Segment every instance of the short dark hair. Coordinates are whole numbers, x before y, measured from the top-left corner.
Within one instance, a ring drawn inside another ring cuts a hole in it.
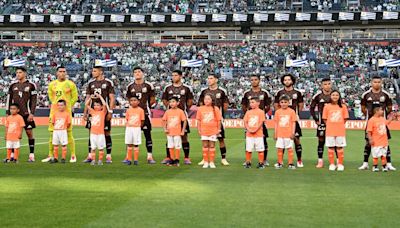
[[[133,96],[129,97],[129,100],[133,98],[139,100],[139,97],[135,95],[131,95]]]
[[[20,66],[15,68],[17,70],[15,71],[20,70],[24,72],[27,72],[27,69],[24,67]]]
[[[137,66],[135,66],[132,71],[133,72],[137,70],[139,70],[143,72],[143,69],[141,67]]]
[[[251,78],[252,77],[258,77],[256,78],[260,79],[260,75],[258,74],[253,74],[249,77]]]
[[[209,76],[211,76],[217,79],[221,78],[216,74],[214,73],[209,73],[208,77]]]
[[[176,73],[180,76],[184,75],[183,74],[183,72],[182,71],[177,69],[178,70],[173,70],[172,73]]]
[[[260,102],[260,98],[256,96],[255,97],[251,97],[250,100],[253,100],[257,102]]]
[[[58,71],[60,69],[65,69],[65,66],[61,65],[57,67],[56,70]]]
[[[99,69],[103,71],[103,66],[95,66],[92,68],[97,69]]]
[[[12,107],[13,106],[17,108],[18,110],[19,108],[20,107],[18,103],[13,103],[9,106]]]
[[[374,75],[372,78],[373,81],[373,79],[377,79],[381,80],[382,78],[382,77],[378,75]]]
[[[58,103],[64,103],[62,104],[66,105],[66,101],[62,99],[57,102]]]
[[[372,107],[373,113],[374,115],[377,111],[378,110],[382,108],[384,108],[379,104],[373,104]]]
[[[279,97],[279,101],[286,100],[286,101],[290,101],[290,97],[284,94],[285,95],[283,95]]]
[[[180,101],[178,100],[180,100],[178,96],[173,96],[168,99],[170,102],[170,100],[174,100],[178,102]]]
[[[331,79],[329,78],[323,78],[321,82],[331,81]]]
[[[293,86],[296,82],[296,79],[294,75],[293,77],[293,75],[289,73],[285,73],[281,78],[281,83],[284,84],[284,78],[286,77],[290,77],[293,83]]]

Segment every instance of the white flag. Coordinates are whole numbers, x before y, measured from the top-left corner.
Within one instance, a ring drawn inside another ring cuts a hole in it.
[[[144,22],[145,20],[145,16],[143,15],[134,14],[132,15],[131,16],[131,20],[129,21],[134,22]]]
[[[63,23],[64,21],[64,16],[62,15],[50,15],[50,22],[53,23]]]
[[[354,20],[354,13],[343,12],[339,12],[339,20],[341,21]]]
[[[111,14],[110,21],[111,22],[124,22],[125,18],[125,16],[123,15],[117,15],[113,14],[112,16]]]
[[[268,14],[254,13],[253,19],[255,23],[256,22],[268,21]]]
[[[43,15],[39,15],[34,14],[30,15],[30,22],[35,23],[37,22],[42,23],[44,22],[44,17]]]
[[[275,13],[275,15],[274,20],[277,21],[289,21],[289,14],[283,13]]]
[[[213,14],[212,17],[212,22],[226,22],[227,15],[221,14]]]
[[[10,15],[10,22],[13,22],[20,23],[24,22],[24,16],[20,15]]]
[[[2,15],[0,15],[0,23],[3,23],[4,21],[4,16]]]
[[[296,13],[296,19],[294,20],[299,21],[310,21],[311,17],[311,14],[307,13]]]
[[[331,21],[332,19],[332,14],[330,13],[326,13],[318,12],[317,15],[317,20],[320,21]]]
[[[151,22],[165,22],[165,15],[152,14],[151,17]]]
[[[187,15],[177,14],[172,14],[171,17],[171,22],[185,22],[186,16]]]
[[[90,22],[98,22],[103,23],[104,21],[104,17],[105,19],[104,15],[91,15],[90,18]]]
[[[205,22],[206,20],[206,15],[198,14],[192,14],[192,22]]]
[[[233,13],[233,21],[236,22],[246,22],[247,20],[247,15],[245,14],[239,14],[235,13],[234,15]]]
[[[376,13],[372,12],[361,12],[361,16],[360,19],[363,20],[375,20],[376,18]]]
[[[71,15],[70,22],[79,23],[80,23],[84,22],[84,18],[86,18],[82,15]]]
[[[392,19],[397,20],[398,18],[398,16],[399,12],[394,12],[384,11],[383,14],[383,19],[386,20],[394,20]]]

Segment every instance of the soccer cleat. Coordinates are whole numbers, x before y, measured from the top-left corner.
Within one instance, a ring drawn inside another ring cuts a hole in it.
[[[165,158],[161,161],[161,164],[166,164],[171,161],[171,159],[167,157]]]
[[[10,160],[6,158],[7,159],[3,159],[3,163],[10,163]]]
[[[337,167],[337,171],[344,171],[344,166],[341,164],[340,163]]]
[[[179,160],[177,159],[175,159],[173,163],[173,165],[179,167],[180,165]]]
[[[373,172],[379,172],[379,168],[376,166],[375,165],[372,169]]]
[[[230,165],[228,161],[227,161],[225,158],[221,160],[221,164],[225,166],[229,166]]]
[[[267,167],[271,166],[270,165],[268,160],[265,160],[264,162],[264,166]]]
[[[386,168],[390,171],[396,171],[396,168],[392,166],[392,164],[391,163],[387,163],[386,166]]]
[[[30,153],[29,155],[28,162],[35,162],[35,158],[34,153]]]
[[[386,166],[384,167],[382,167],[382,171],[384,172],[388,172],[388,167]]]
[[[111,154],[107,154],[106,157],[106,164],[111,164],[112,163],[112,159]]]
[[[296,169],[296,166],[292,164],[289,164],[288,166],[288,170],[289,169],[293,170]]]
[[[257,168],[260,169],[264,169],[265,167],[264,163],[258,163]]]
[[[133,160],[133,165],[137,165],[136,166],[138,165],[138,161],[136,159],[134,162]]]
[[[330,172],[331,171],[335,171],[336,170],[336,166],[334,164],[330,164],[329,167]]]
[[[20,162],[16,159],[14,159],[10,162],[14,163],[18,163]]]
[[[247,162],[245,161],[242,165],[242,166],[246,166]]]
[[[77,161],[77,160],[76,156],[71,156],[71,158],[69,162],[72,163],[76,163]]]
[[[124,160],[127,162],[124,162],[124,164],[129,165],[133,164],[132,163],[132,162],[128,160]]]
[[[51,164],[58,163],[58,159],[56,158],[52,158],[50,161]]]
[[[184,158],[184,164],[187,165],[191,165],[192,163],[190,159],[191,158]]]
[[[93,166],[96,165],[96,161],[94,160],[93,160],[89,163]]]
[[[10,162],[14,162],[15,159],[13,158],[15,157],[11,157],[10,160]]]
[[[215,163],[214,162],[210,162],[209,165],[209,167],[213,169],[216,168]]]
[[[151,158],[147,160],[147,163],[150,164],[156,164],[156,161],[152,158]]]
[[[51,161],[52,157],[50,156],[49,156],[46,158],[41,160],[41,162],[46,163]]]
[[[198,164],[199,166],[203,166],[205,162],[204,160],[200,161]]]
[[[277,163],[274,165],[275,169],[280,169],[284,166],[282,164],[278,163]]]
[[[251,168],[251,163],[250,162],[246,162],[245,166],[243,167],[248,169],[249,168]]]
[[[304,166],[303,162],[301,161],[303,160],[299,160],[298,162],[297,160],[297,167],[299,168],[303,168]]]
[[[127,159],[126,159],[122,161],[122,163],[127,164],[129,162],[131,162]]]
[[[202,168],[208,168],[209,167],[209,163],[207,162],[203,162],[203,164]]]
[[[97,165],[101,165],[99,166],[103,165],[103,163],[100,159],[97,163]]]
[[[317,162],[316,168],[323,168],[324,167],[323,160],[324,159],[318,159],[318,164]]]
[[[82,162],[85,163],[91,163],[92,162],[92,158],[89,156]]]
[[[66,163],[66,161],[63,157],[60,162],[64,164]]]
[[[362,170],[368,170],[369,168],[368,162],[363,162],[362,166],[361,166],[357,169]]]

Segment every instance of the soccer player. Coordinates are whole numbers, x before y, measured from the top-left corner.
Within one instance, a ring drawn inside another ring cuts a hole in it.
[[[293,163],[293,142],[295,135],[297,116],[294,110],[289,107],[290,102],[291,98],[284,94],[279,97],[278,101],[280,107],[275,113],[274,118],[275,126],[275,130],[274,139],[276,140],[276,144],[278,161],[275,165],[275,169],[281,169],[283,166],[283,158],[284,150],[287,149],[288,151],[288,169],[296,169]]]
[[[250,77],[251,85],[251,89],[245,92],[241,102],[242,106],[242,110],[244,114],[245,115],[247,111],[251,109],[249,104],[251,99],[254,97],[258,98],[260,103],[259,108],[266,114],[270,109],[271,104],[272,102],[272,98],[270,94],[265,90],[260,87],[260,76],[258,75],[253,75]],[[268,135],[268,131],[265,123],[262,128],[263,133],[264,153],[264,165],[269,167],[269,163],[267,159],[268,151],[268,145],[267,141]]]
[[[251,160],[253,149],[258,153],[258,157],[259,161],[257,166],[260,170],[265,168],[264,163],[264,147],[263,130],[263,126],[265,126],[265,112],[259,108],[260,104],[260,101],[258,97],[251,97],[249,106],[252,109],[247,111],[244,117],[244,123],[246,130],[246,164],[245,168],[251,168]]]
[[[388,142],[387,127],[394,118],[390,116],[387,121],[384,115],[384,109],[379,105],[373,105],[373,116],[368,120],[367,127],[367,131],[369,143],[371,146],[372,155],[373,159],[373,167],[372,172],[379,172],[378,163],[379,158],[381,158],[382,164],[382,171],[387,172],[388,170],[386,164],[386,158],[387,154]],[[396,117],[397,120],[397,114]]]
[[[19,109],[19,105],[16,103],[12,103],[9,107],[9,114],[6,118],[5,127],[5,136],[7,152],[7,158],[3,161],[6,163],[13,162],[17,163],[19,158],[20,142],[22,138],[22,133],[23,129],[25,126],[25,122],[22,116],[18,114],[20,110]],[[14,156],[12,159],[11,154],[14,149]]]
[[[304,167],[302,159],[302,146],[300,140],[302,133],[299,122],[298,123],[299,115],[300,111],[302,111],[304,106],[303,94],[298,90],[294,88],[296,82],[296,78],[291,74],[284,74],[281,78],[281,82],[284,88],[278,91],[275,97],[274,106],[275,110],[278,110],[280,108],[279,103],[279,98],[283,95],[287,95],[289,98],[289,107],[294,110],[298,117],[297,118],[295,130],[295,137],[294,139],[296,155],[297,155],[297,167],[301,168]]]
[[[341,96],[339,91],[335,90],[331,92],[331,102],[325,106],[322,117],[323,120],[326,125],[326,146],[328,147],[329,167],[329,171],[335,171],[337,167],[337,170],[338,171],[344,171],[344,167],[343,163],[344,157],[344,151],[343,147],[346,147],[346,135],[345,124],[349,117],[347,106],[343,104]],[[335,164],[335,150],[337,151],[338,161],[337,166]]]
[[[325,139],[326,125],[322,119],[322,115],[325,105],[330,103],[330,95],[332,91],[332,84],[330,78],[323,78],[321,84],[321,89],[313,96],[312,101],[310,107],[310,113],[317,125],[317,131],[318,143],[317,150],[318,160],[316,168],[323,168],[323,155],[325,143]],[[315,110],[317,106],[318,116]]]
[[[103,165],[104,148],[106,147],[105,131],[105,121],[106,115],[109,110],[109,106],[101,95],[96,93],[89,98],[86,102],[86,108],[91,116],[90,138],[91,150],[91,165],[96,165],[96,149],[99,149],[99,154],[98,165]],[[93,102],[93,108],[91,107]]]
[[[53,145],[53,131],[54,127],[52,119],[53,114],[57,111],[58,105],[58,101],[64,100],[66,104],[66,110],[70,115],[72,121],[73,107],[78,100],[78,91],[75,83],[67,78],[67,72],[65,66],[58,66],[56,74],[57,79],[49,83],[48,88],[48,93],[49,99],[51,103],[49,123],[49,127],[48,129],[50,133],[49,146],[49,153],[48,157],[42,160],[42,162],[48,162],[52,160],[54,148]],[[67,130],[68,140],[68,147],[70,151],[71,155],[70,163],[75,163],[76,161],[75,142],[72,131],[72,123]]]
[[[379,76],[373,76],[371,83],[371,88],[362,95],[361,103],[362,111],[366,117],[366,120],[369,120],[373,115],[373,111],[372,109],[373,105],[379,105],[383,108],[384,112],[384,117],[387,118],[392,111],[392,101],[389,95],[389,93],[382,89],[382,78]],[[364,161],[361,167],[359,167],[359,170],[368,170],[369,168],[368,163],[369,157],[371,153],[371,146],[368,139],[366,131],[365,140],[366,138],[366,143],[364,149]],[[387,166],[388,170],[392,170],[395,171],[396,169],[391,162],[391,151],[388,145],[387,152]],[[387,130],[388,139],[392,138],[391,137],[389,129]]]
[[[134,67],[133,71],[134,77],[134,81],[130,83],[127,87],[126,96],[128,100],[133,96],[137,96],[140,102],[139,105],[145,112],[145,122],[142,128],[145,138],[146,142],[147,156],[147,160],[148,164],[154,164],[157,162],[153,158],[152,149],[153,151],[153,145],[151,133],[152,128],[151,121],[151,112],[150,108],[156,103],[154,87],[152,83],[145,81],[144,74],[142,68],[138,67]]]
[[[36,85],[28,80],[27,79],[27,70],[23,67],[16,67],[16,77],[17,81],[14,82],[10,85],[7,97],[7,115],[10,115],[10,108],[11,104],[18,104],[19,110],[19,114],[23,117],[25,124],[25,131],[28,138],[28,142],[30,151],[28,162],[34,162],[35,160],[34,152],[35,146],[35,140],[33,134],[33,130],[36,126],[34,120],[34,115],[36,110],[37,98],[37,92]]]
[[[188,119],[188,112],[190,108],[193,104],[193,100],[194,96],[191,87],[182,83],[182,71],[178,70],[174,70],[172,73],[172,84],[166,86],[162,95],[162,100],[165,107],[169,107],[169,102],[170,98],[175,97],[179,98],[178,107],[183,110]],[[188,139],[188,133],[190,133],[190,129],[188,123],[185,128],[185,133],[182,137],[182,145],[184,153],[184,164],[189,165],[192,163],[189,157],[190,149],[190,145]],[[162,165],[168,163],[170,159],[169,149],[167,145],[167,157],[162,161]]]
[[[220,110],[222,117],[224,117],[225,113],[228,109],[229,103],[228,95],[226,90],[218,85],[219,78],[217,75],[210,73],[207,79],[208,84],[208,88],[202,90],[199,99],[198,104],[199,106],[204,105],[204,98],[207,93],[212,95],[214,105]],[[230,165],[226,158],[227,151],[225,141],[225,133],[224,128],[221,120],[220,133],[218,134],[218,138],[221,156],[221,164],[225,166]],[[203,165],[205,161],[201,161],[198,165]]]
[[[65,163],[66,161],[67,148],[68,140],[68,136],[67,129],[69,129],[72,121],[71,113],[68,111],[66,109],[67,104],[65,100],[58,100],[57,105],[57,111],[53,112],[52,116],[51,117],[51,123],[53,126],[53,132],[52,143],[54,147],[54,156],[51,160],[50,163],[57,163],[58,161],[58,146],[61,145],[62,147],[62,156],[61,163]]]
[[[106,102],[109,108],[104,119],[104,129],[107,153],[106,158],[106,163],[108,164],[112,163],[111,151],[112,151],[111,126],[111,122],[113,111],[115,107],[115,96],[114,85],[112,81],[104,77],[103,67],[99,66],[95,66],[92,70],[92,79],[88,83],[86,94],[86,102],[92,99],[92,95],[100,95]],[[85,107],[84,114],[84,118],[87,122],[86,127],[90,129],[91,125],[91,118],[89,118],[87,107]],[[87,159],[83,160],[86,164],[92,162],[91,155],[92,148],[91,146],[91,142],[89,139],[89,153]],[[98,103],[101,102],[99,98],[93,100]]]
[[[143,127],[145,120],[145,114],[143,109],[139,105],[140,102],[137,96],[133,96],[129,98],[130,107],[125,113],[126,120],[125,143],[127,146],[127,157],[124,162],[125,164],[130,165],[132,164],[132,150],[134,159],[133,164],[138,166],[139,149],[139,145],[141,145],[141,127]]]
[[[198,122],[198,131],[202,141],[203,159],[203,168],[216,168],[214,161],[215,159],[215,143],[219,134],[221,133],[221,124],[222,116],[221,112],[218,107],[214,103],[214,99],[212,94],[205,94],[202,103],[205,105],[200,106],[197,111],[196,118]]]
[[[185,130],[187,125],[187,116],[182,109],[178,108],[179,104],[179,97],[174,96],[169,99],[169,109],[165,113],[163,117],[163,122],[164,130],[167,135],[167,139],[168,143],[167,146],[169,150],[169,154],[171,161],[167,165],[179,166],[180,152],[181,147],[182,149],[182,138],[185,134]]]

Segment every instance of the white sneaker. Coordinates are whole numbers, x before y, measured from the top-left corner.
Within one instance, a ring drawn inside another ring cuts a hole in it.
[[[242,166],[246,166],[247,164],[246,160],[242,165]]]
[[[204,162],[203,160],[203,164],[202,168],[208,168],[209,167],[209,163],[208,162]]]
[[[340,164],[337,166],[337,171],[344,171],[344,166]]]
[[[388,167],[383,167],[382,170],[384,172],[388,172]]]
[[[228,161],[226,159],[222,159],[221,162],[221,164],[225,166],[229,166],[230,165]],[[210,163],[210,165],[211,165],[211,164]]]
[[[361,166],[357,169],[362,170],[368,170],[369,168],[368,162],[363,162],[362,166]]]
[[[264,162],[264,166],[269,167],[270,165],[268,160],[265,160]]]
[[[35,162],[35,158],[34,153],[30,153],[29,156],[28,162]]]
[[[41,162],[46,163],[51,161],[52,157],[50,156],[49,156],[46,158],[41,160]]]
[[[217,167],[215,166],[214,162],[210,162],[209,164],[209,168],[213,168],[213,169]]]
[[[391,163],[387,163],[387,165],[386,166],[389,171],[396,171],[396,168],[394,167],[393,166]]]
[[[76,163],[77,161],[76,156],[71,156],[71,158],[69,162],[72,163]]]
[[[377,167],[373,167],[372,170],[374,172],[379,172],[379,168]]]
[[[203,166],[205,162],[204,161],[205,160],[200,161],[198,164],[199,166]]]
[[[334,164],[330,164],[329,167],[330,172],[331,171],[335,171],[336,170],[336,166]]]
[[[297,161],[297,167],[299,168],[303,168],[304,166],[303,162],[301,161]]]

